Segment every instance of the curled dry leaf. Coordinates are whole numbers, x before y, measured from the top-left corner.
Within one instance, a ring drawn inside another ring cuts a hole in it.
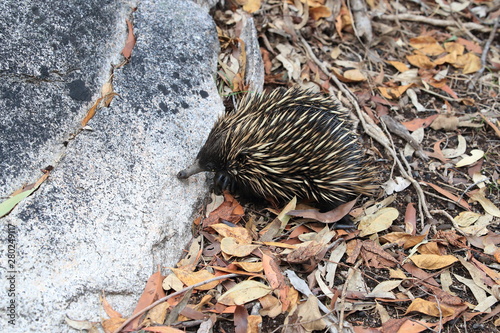
[[[442,152],[445,158],[455,158],[461,155],[465,154],[467,146],[465,138],[461,135],[457,135],[458,144],[456,148],[451,148],[443,149]]]
[[[318,299],[314,295],[310,295],[305,303],[300,304],[297,309],[299,317],[301,317],[301,325],[307,332],[311,332],[315,330],[324,330],[326,327],[326,323],[321,314],[318,305]]]
[[[500,209],[493,204],[488,198],[486,198],[484,193],[486,189],[487,188],[482,188],[478,189],[467,194],[471,199],[480,203],[483,208],[487,213],[496,217],[500,217]]]
[[[263,263],[261,262],[233,262],[233,264],[241,268],[247,272],[256,273],[261,272],[263,269]]]
[[[448,266],[459,260],[457,258],[451,255],[447,255],[425,254],[420,255],[415,255],[408,258],[419,268],[432,270],[433,269],[440,269]]]
[[[272,288],[260,282],[252,280],[246,280],[231,288],[219,297],[218,302],[225,305],[241,305],[246,303],[260,298],[272,292]]]

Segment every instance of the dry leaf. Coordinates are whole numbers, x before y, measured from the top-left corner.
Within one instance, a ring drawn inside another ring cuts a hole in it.
[[[190,286],[213,278],[216,276],[205,270],[200,271],[194,272],[180,268],[181,269],[174,268],[170,268],[177,278],[183,282],[186,286]],[[194,289],[203,290],[209,290],[215,288],[221,281],[213,281],[211,282],[197,287]]]
[[[418,312],[439,318],[444,317],[452,316],[455,312],[451,307],[446,306],[443,304],[438,304],[434,302],[427,301],[421,298],[417,298],[412,301],[405,314],[412,312]]]
[[[393,99],[398,98],[409,88],[414,85],[412,84],[406,84],[408,85],[404,85],[397,87],[392,88],[388,87],[378,87],[379,90],[383,96],[389,99]]]
[[[219,223],[211,225],[212,228],[223,237],[231,237],[237,240],[238,243],[245,244],[251,244],[252,240],[252,237],[247,229],[242,227],[232,227],[226,224]]]
[[[471,153],[470,157],[469,155],[465,155],[465,157],[463,159],[456,163],[456,167],[461,167],[473,164],[477,162],[479,160],[484,156],[484,152],[483,151],[478,149],[475,149],[470,152]]]
[[[255,273],[260,272],[263,270],[263,266],[262,262],[233,262],[233,264],[239,267],[248,272],[250,272]]]
[[[246,280],[231,288],[219,297],[218,302],[227,305],[241,305],[246,303],[260,298],[272,292],[272,288],[260,282],[252,280]]]
[[[132,52],[133,49],[135,45],[136,41],[135,37],[133,33],[133,26],[131,22],[127,19],[126,18],[126,22],[128,29],[128,34],[126,42],[124,48],[123,48],[121,53],[126,59],[130,59]]]
[[[435,67],[435,65],[426,55],[422,54],[412,54],[414,55],[410,55],[406,56],[406,58],[410,63],[416,67],[423,69],[431,69]]]
[[[466,151],[467,146],[465,138],[461,135],[456,136],[458,140],[458,144],[456,148],[450,148],[441,150],[445,158],[455,158],[459,156],[464,154]]]
[[[390,64],[394,67],[400,72],[407,72],[405,71],[409,70],[408,65],[407,67],[404,63],[397,61],[388,61],[386,62]]]
[[[480,203],[483,208],[487,213],[496,217],[500,217],[500,209],[495,206],[489,199],[485,197],[484,190],[485,192],[486,188],[482,188],[471,192],[466,194],[471,198],[471,199]]]
[[[228,255],[233,256],[240,257],[244,257],[248,255],[260,246],[258,245],[254,245],[241,243],[236,239],[232,237],[224,237],[221,242],[221,250]]]
[[[318,299],[313,295],[309,295],[309,296],[306,302],[301,304],[297,309],[299,318],[301,319],[300,322],[302,326],[307,332],[311,332],[315,330],[324,330],[327,326],[325,321],[322,315],[319,310],[318,305]]]
[[[445,255],[425,254],[420,255],[414,255],[409,258],[417,267],[430,270],[435,269],[439,269],[443,268],[452,264],[458,260],[457,258],[451,255]]]
[[[452,131],[457,129],[459,121],[458,117],[449,115],[450,114],[440,114],[432,123],[430,126],[432,129],[437,130],[443,129],[446,131]]]
[[[361,231],[359,236],[362,237],[376,233],[381,231],[386,230],[391,226],[393,222],[399,215],[399,213],[397,209],[391,207],[387,207],[381,209],[376,213],[372,215],[366,216],[362,218],[357,229]]]
[[[261,0],[247,0],[245,4],[243,6],[243,10],[249,13],[254,13],[260,9],[261,5]]]

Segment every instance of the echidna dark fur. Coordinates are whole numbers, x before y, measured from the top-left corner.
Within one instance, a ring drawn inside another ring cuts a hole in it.
[[[298,89],[279,89],[267,94],[248,94],[240,101],[238,109],[225,114],[217,120],[206,142],[200,151],[194,164],[178,174],[178,178],[186,178],[195,173],[202,171],[212,171],[216,173],[214,182],[217,188],[278,202],[287,201],[294,197],[313,200],[324,208],[332,208],[361,194],[370,194],[373,189],[373,171],[364,155],[358,142],[358,138],[351,130],[346,111],[339,103],[319,94]]]

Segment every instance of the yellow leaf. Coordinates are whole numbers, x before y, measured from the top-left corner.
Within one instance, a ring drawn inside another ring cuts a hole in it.
[[[259,10],[261,6],[261,0],[248,0],[243,6],[243,10],[249,13],[253,13]]]
[[[234,262],[232,263],[239,267],[248,272],[257,273],[257,272],[261,272],[263,269],[263,263],[261,262]]]
[[[428,55],[435,56],[440,54],[444,52],[446,50],[441,46],[440,46],[434,38],[429,36],[421,36],[414,38],[410,39],[410,45],[416,49]]]
[[[314,19],[314,20],[318,20],[321,18],[325,18],[331,16],[332,14],[331,10],[327,7],[325,6],[317,6],[319,7],[314,7],[309,9],[309,11],[310,17]]]
[[[465,47],[461,44],[454,42],[449,42],[444,44],[444,47],[447,52],[451,53],[455,52],[458,55],[462,55],[465,49]]]
[[[194,272],[189,271],[183,269],[171,268],[172,271],[185,285],[190,286],[200,282],[208,280],[213,278],[216,276],[205,270]],[[208,283],[195,288],[195,289],[200,290],[209,290],[215,287],[221,281],[215,281]]]
[[[406,56],[407,60],[413,65],[419,68],[426,69],[430,69],[435,67],[435,65],[426,55],[422,54],[414,54]]]
[[[418,267],[424,269],[439,269],[443,268],[452,264],[458,260],[457,258],[451,255],[447,255],[425,254],[420,255],[415,255],[410,257],[410,260]]]
[[[408,70],[409,70],[408,66],[405,64],[401,62],[397,61],[386,61],[394,67],[400,72],[404,72]]]
[[[465,63],[463,71],[463,74],[468,74],[476,72],[481,69],[481,61],[479,57],[473,53],[468,53],[464,56],[465,58],[464,63],[465,61]]]
[[[399,97],[409,88],[414,84],[407,84],[409,85],[405,85],[393,88],[384,87],[380,87],[378,88],[380,92],[381,92],[383,96],[389,99],[399,98]]]
[[[268,294],[272,292],[272,288],[260,282],[253,280],[246,280],[231,288],[219,297],[218,302],[225,305],[241,305],[259,298],[263,297]]]
[[[412,312],[418,312],[432,316],[437,317],[445,317],[452,316],[455,312],[453,308],[448,307],[442,304],[439,304],[425,300],[420,298],[416,298],[416,299],[412,301],[405,314]]]

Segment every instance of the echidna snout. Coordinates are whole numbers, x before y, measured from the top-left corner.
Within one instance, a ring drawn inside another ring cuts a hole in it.
[[[286,90],[278,89],[269,94],[248,94],[240,101],[238,110],[231,111],[218,119],[192,166],[178,173],[178,178],[186,178],[200,171],[216,171],[214,181],[216,190],[227,190],[254,197],[269,199],[279,202],[287,201],[296,196],[302,199],[310,199],[319,203],[323,206],[335,206],[361,194],[370,194],[375,187],[373,183],[374,173],[363,153],[358,142],[358,138],[351,130],[346,110],[333,100],[316,93],[295,89]]]

